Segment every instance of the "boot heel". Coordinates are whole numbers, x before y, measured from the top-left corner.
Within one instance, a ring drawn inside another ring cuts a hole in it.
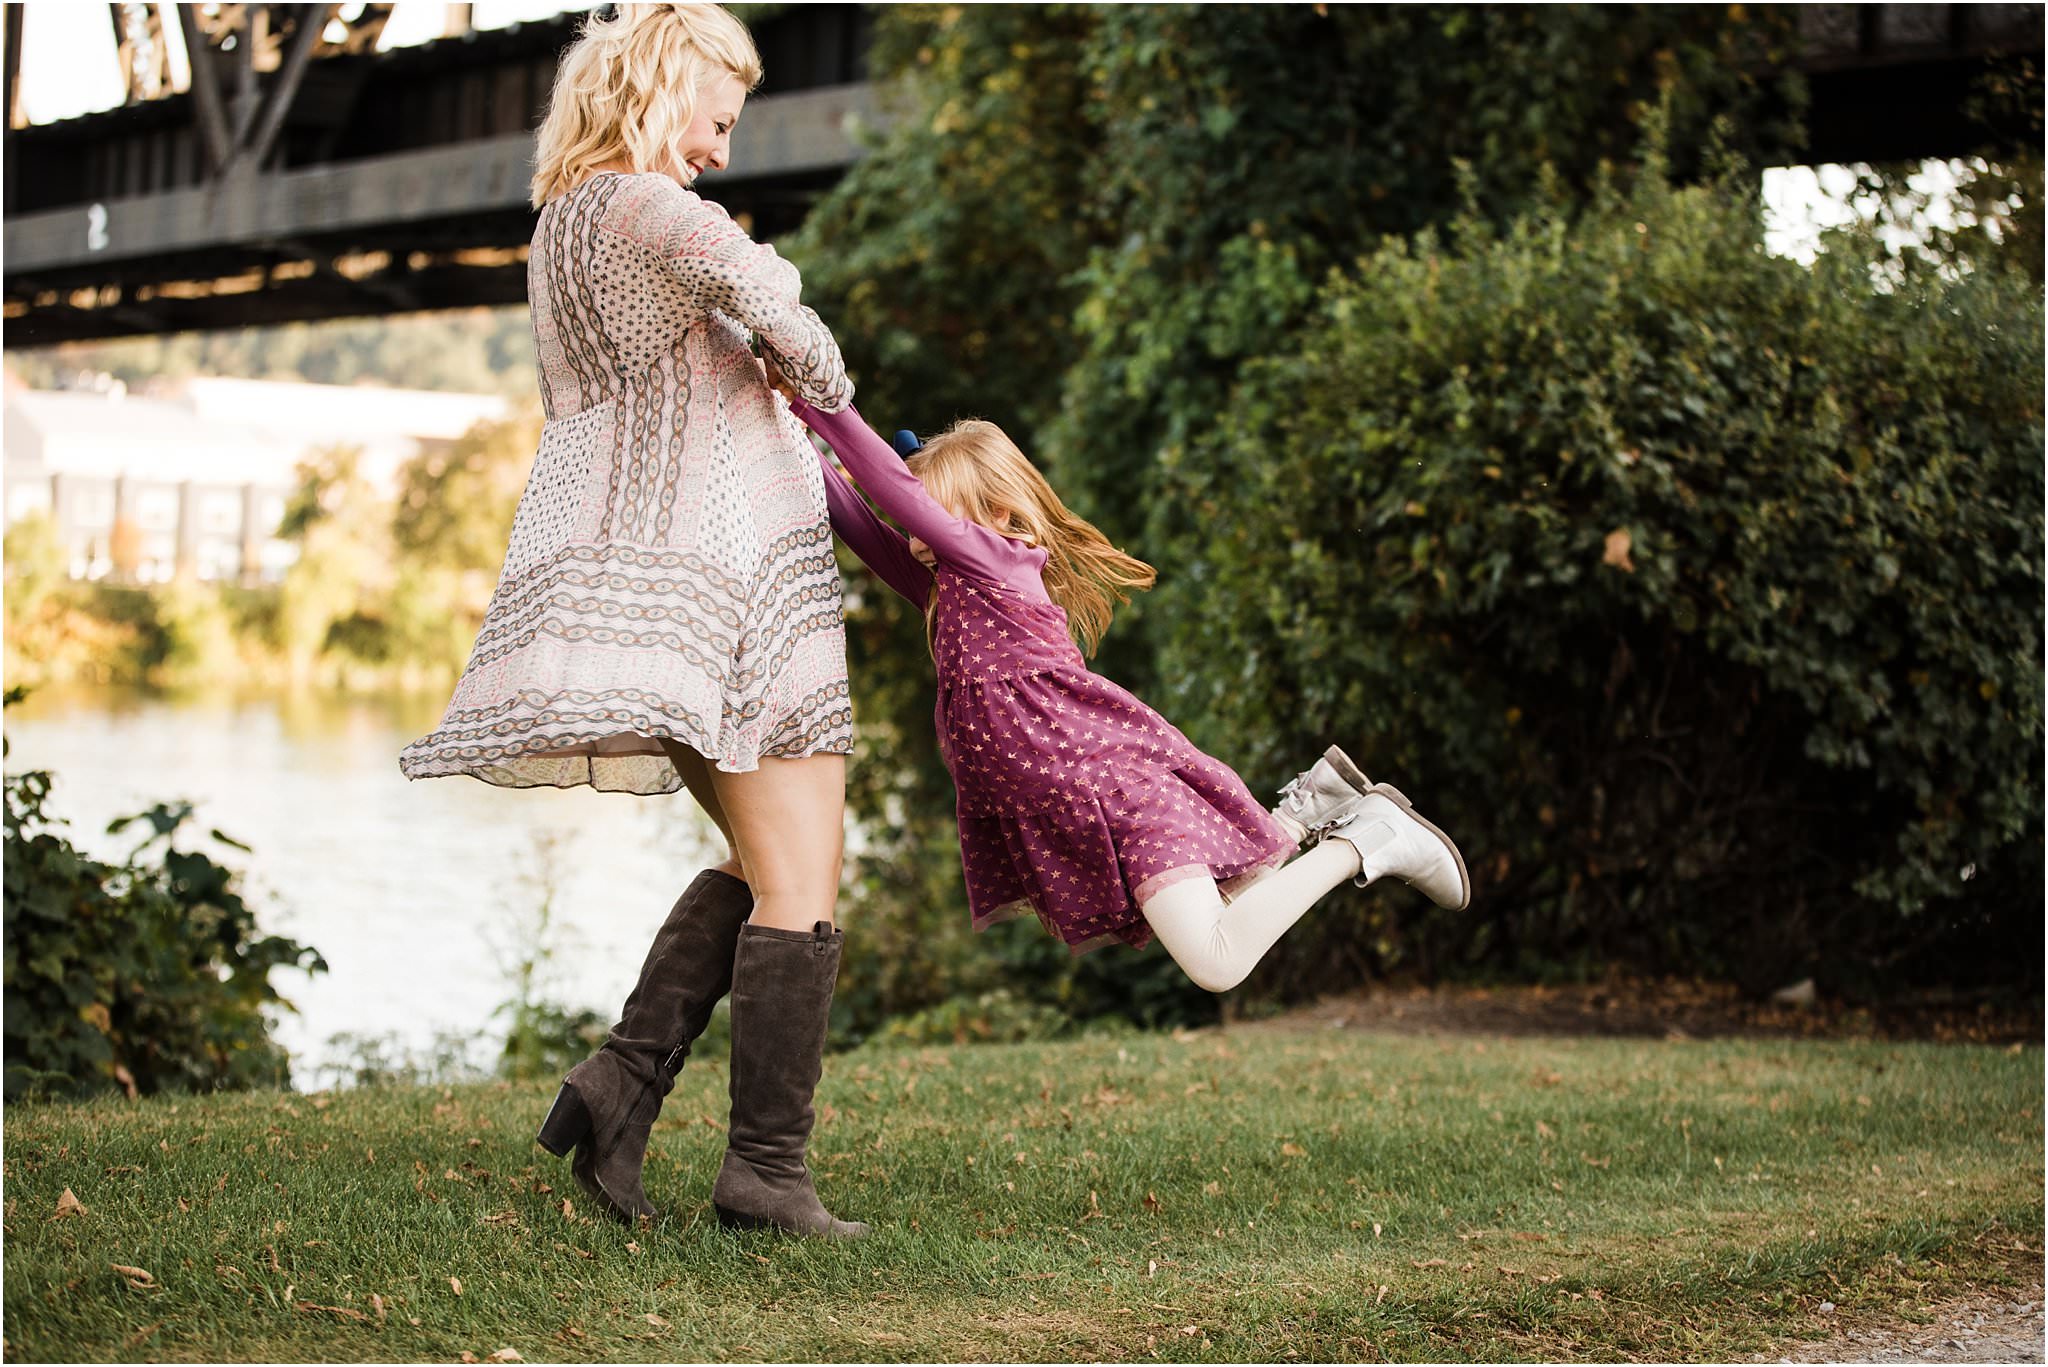
[[[780,1228],[774,1222],[765,1218],[741,1213],[714,1202],[714,1209],[720,1225],[728,1230],[745,1231]]]
[[[592,1120],[585,1104],[573,1086],[565,1083],[561,1088],[537,1136],[537,1143],[558,1157],[566,1156],[589,1136],[592,1129]]]

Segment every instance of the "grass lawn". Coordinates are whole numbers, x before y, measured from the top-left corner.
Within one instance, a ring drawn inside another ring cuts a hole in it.
[[[1850,1313],[1900,1314],[1962,1285],[2038,1281],[2044,1220],[2041,1050],[1875,1043],[1422,1038],[1238,1029],[1036,1045],[865,1049],[828,1060],[811,1158],[828,1205],[879,1226],[868,1241],[840,1246],[720,1231],[708,1205],[725,1112],[723,1059],[693,1061],[658,1124],[646,1185],[670,1218],[636,1231],[592,1217],[566,1169],[531,1140],[553,1088],[534,1085],[12,1106],[5,1112],[5,1355],[12,1360],[447,1360],[512,1351],[526,1360],[1272,1360],[1725,1359],[1824,1331]]]

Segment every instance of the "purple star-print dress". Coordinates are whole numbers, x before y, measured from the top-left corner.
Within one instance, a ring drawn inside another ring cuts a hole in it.
[[[905,537],[882,521],[831,463],[821,457],[833,530],[891,587],[922,610],[935,599],[932,636],[937,676],[936,720],[941,754],[954,781],[966,887],[976,930],[1029,910],[1076,953],[1113,940],[1142,948],[1152,936],[1138,905],[1172,882],[1203,875],[1221,881],[1286,861],[1296,845],[1230,768],[1196,749],[1181,732],[1127,691],[1089,669],[1069,633],[1066,611],[1049,600],[1041,577],[1047,552],[953,515],[931,498],[893,450],[869,429],[853,408],[827,415],[799,401],[792,411],[827,442],[877,505],[932,548],[938,565],[930,571],[911,554]]]

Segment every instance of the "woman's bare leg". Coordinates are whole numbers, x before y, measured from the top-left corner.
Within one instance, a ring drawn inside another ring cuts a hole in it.
[[[756,899],[750,922],[740,928],[732,966],[730,1083],[731,1108],[725,1157],[713,1188],[713,1204],[721,1224],[739,1228],[775,1227],[785,1231],[837,1239],[861,1237],[869,1228],[860,1222],[839,1220],[821,1203],[805,1160],[844,936],[832,924],[843,846],[845,757],[820,755],[794,759],[764,759],[752,774],[712,773],[711,778],[733,832]]]
[[[843,850],[845,756],[814,755],[791,759],[763,758],[757,771],[733,774],[712,768],[708,776],[755,898],[752,924],[808,933],[817,921],[834,922]]]
[[[679,741],[657,736],[657,741],[680,775],[687,789],[710,817],[721,833],[727,846],[727,858],[713,868],[746,881],[746,874],[731,827],[711,777],[715,769],[697,751]]]

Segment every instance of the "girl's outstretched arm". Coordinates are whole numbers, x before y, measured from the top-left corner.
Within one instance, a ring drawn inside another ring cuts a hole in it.
[[[943,565],[994,583],[1014,586],[1021,565],[1030,563],[1029,581],[1038,582],[1034,556],[1023,544],[953,514],[933,499],[892,448],[870,429],[851,405],[836,413],[825,414],[806,402],[795,402],[791,409],[809,428],[825,439],[871,499],[912,535],[924,541]]]
[[[881,520],[828,457],[820,454],[831,524],[835,533],[897,593],[922,610],[930,597],[931,573],[913,556],[903,535]]]

